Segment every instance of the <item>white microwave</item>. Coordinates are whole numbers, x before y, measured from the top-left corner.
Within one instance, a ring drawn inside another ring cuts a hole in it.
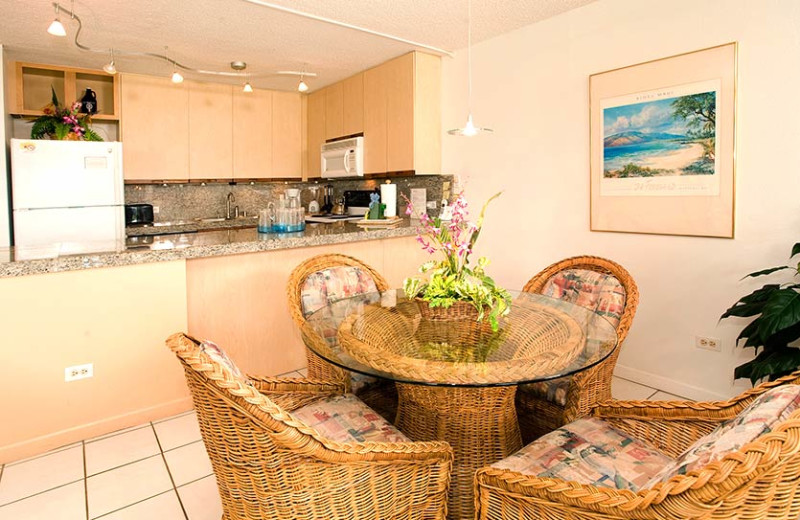
[[[321,145],[321,177],[326,178],[359,177],[364,175],[364,137],[354,137],[325,143]]]

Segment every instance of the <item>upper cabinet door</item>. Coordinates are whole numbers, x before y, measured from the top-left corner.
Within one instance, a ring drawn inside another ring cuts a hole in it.
[[[334,139],[346,135],[343,131],[343,84],[339,82],[324,89],[325,95],[325,140]]]
[[[123,171],[125,180],[168,180],[189,178],[189,112],[188,89],[185,84],[174,85],[168,78],[123,74],[121,78],[121,110],[124,115],[120,118],[121,132],[121,139],[124,143],[123,148]]]
[[[325,108],[326,102],[326,94],[325,90],[321,90],[307,95],[307,161],[308,167],[307,178],[321,177],[320,162],[320,151],[321,145],[325,142],[326,112]]]
[[[302,102],[300,94],[292,92],[283,92],[273,91],[272,125],[272,178],[302,178]]]
[[[257,89],[250,93],[246,93],[238,89],[234,89],[233,96],[233,179],[260,178],[267,178],[272,177],[272,169],[273,151],[272,147],[273,95],[271,91]]]
[[[188,81],[189,89],[189,167],[190,179],[232,179],[233,152],[232,147],[233,136],[232,123],[232,86]]]
[[[385,64],[387,83],[387,171],[409,171],[414,170],[414,71],[414,63],[415,53],[410,53],[390,61]]]
[[[364,72],[342,81],[343,97],[343,122],[342,135],[352,135],[364,132]]]
[[[388,64],[384,64],[364,72],[364,149],[365,173],[382,173],[387,172],[387,86]]]

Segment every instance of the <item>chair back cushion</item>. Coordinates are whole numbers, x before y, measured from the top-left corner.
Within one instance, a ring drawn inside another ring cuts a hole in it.
[[[326,398],[290,412],[292,416],[315,430],[324,438],[343,443],[376,442],[409,442],[408,438],[382,417],[353,395],[348,394]]]
[[[580,482],[584,484],[636,491],[661,469],[673,459],[651,448],[598,418],[587,418],[572,422],[542,437],[510,456],[492,465],[496,468],[511,470],[525,474]]]
[[[368,272],[354,266],[336,266],[321,270],[311,274],[305,279],[301,288],[301,299],[303,314],[307,316],[323,307],[329,303],[345,298],[368,293],[374,293],[378,291],[375,282]]]
[[[200,350],[210,357],[212,361],[213,361],[229,371],[231,374],[247,383],[249,380],[221,347],[213,342],[207,340],[200,343]]]
[[[612,275],[585,269],[564,269],[549,278],[542,289],[543,295],[563,300],[589,309],[611,322],[613,326],[617,327],[625,308],[626,298],[626,291],[617,278]]]
[[[800,385],[784,385],[772,389],[760,396],[735,417],[724,422],[707,435],[699,439],[674,461],[651,479],[647,486],[654,485],[659,482],[664,482],[677,475],[683,475],[723,458],[728,454],[735,452],[765,433],[769,433],[778,423],[785,419],[800,406]]]

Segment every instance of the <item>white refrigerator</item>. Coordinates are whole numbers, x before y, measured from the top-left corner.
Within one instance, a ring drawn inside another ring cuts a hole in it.
[[[121,142],[95,142],[10,139],[14,247],[18,258],[115,250],[119,249],[125,238],[124,217],[124,201]]]

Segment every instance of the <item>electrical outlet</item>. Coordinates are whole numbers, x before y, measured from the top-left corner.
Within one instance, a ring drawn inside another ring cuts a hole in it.
[[[65,368],[65,382],[69,382],[82,379],[89,378],[93,377],[93,364],[91,363],[81,365],[77,365]]]
[[[695,345],[697,348],[721,352],[721,341],[717,338],[699,336],[695,336]]]
[[[159,206],[153,206],[153,212],[154,214],[158,214],[160,211],[160,210]]]
[[[427,209],[436,209],[437,207],[437,202],[435,201],[427,201],[426,206]]]

